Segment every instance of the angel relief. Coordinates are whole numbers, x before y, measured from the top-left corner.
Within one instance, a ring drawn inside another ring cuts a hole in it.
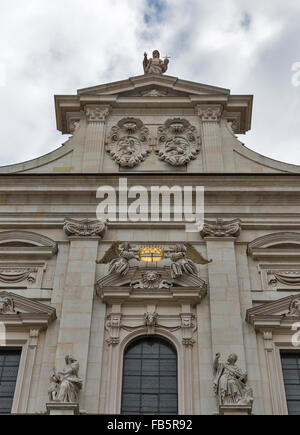
[[[164,251],[159,257],[151,256],[150,248],[137,249],[136,247],[132,247],[128,242],[122,244],[119,242],[114,242],[104,256],[97,264],[109,264],[108,275],[117,274],[124,278],[130,270],[130,261],[135,260],[143,263],[147,263],[149,270],[149,265],[165,260],[164,266],[155,268],[155,272],[146,271],[141,275],[141,279],[134,282],[134,289],[140,282],[141,288],[153,288],[158,283],[157,287],[160,288],[164,287],[167,288],[171,286],[173,280],[184,275],[189,275],[198,276],[198,272],[196,264],[207,264],[212,262],[207,260],[190,244],[177,244],[170,249],[164,250],[153,247],[153,252]],[[169,271],[169,279],[166,281],[159,271],[164,271],[167,267]],[[150,252],[149,257],[145,259],[145,256],[140,253]],[[155,278],[155,283],[151,281]]]

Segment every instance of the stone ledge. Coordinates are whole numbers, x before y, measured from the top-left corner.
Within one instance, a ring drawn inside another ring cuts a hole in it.
[[[47,414],[50,415],[78,415],[80,414],[79,409],[79,404],[75,403],[58,403],[54,402],[52,403],[48,403],[46,404]]]
[[[246,405],[226,405],[224,406],[220,406],[219,409],[219,415],[252,415],[252,406]]]

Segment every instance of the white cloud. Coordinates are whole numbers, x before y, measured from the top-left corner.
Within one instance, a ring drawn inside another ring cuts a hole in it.
[[[1,42],[0,65],[5,74],[5,80],[0,87],[1,134],[0,165],[17,162],[36,157],[57,148],[65,139],[56,131],[53,94],[73,94],[79,88],[122,79],[142,73],[142,56],[144,51],[151,51],[156,48],[172,57],[168,74],[189,80],[230,88],[233,93],[250,93],[255,95],[252,131],[241,138],[247,146],[268,156],[300,165],[299,126],[300,87],[292,87],[292,64],[300,61],[298,26],[300,15],[300,3],[293,0],[266,0],[262,2],[258,0],[214,0],[210,2],[195,0],[99,0],[26,0],[0,1],[0,36]],[[143,18],[146,13],[148,25]]]

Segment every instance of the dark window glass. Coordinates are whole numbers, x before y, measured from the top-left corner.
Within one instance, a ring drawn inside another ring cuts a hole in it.
[[[20,361],[21,351],[17,350],[0,349],[0,414],[6,414],[11,412],[13,401],[15,389],[19,366]]]
[[[177,368],[177,354],[175,348],[167,341],[163,339],[154,337],[147,337],[135,341],[128,346],[124,354],[123,377],[122,406],[122,414],[178,414]]]
[[[289,415],[300,415],[300,353],[292,352],[288,353],[282,352],[281,357],[284,381],[286,393]]]

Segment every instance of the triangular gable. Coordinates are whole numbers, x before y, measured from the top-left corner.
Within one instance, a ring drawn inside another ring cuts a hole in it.
[[[105,95],[132,96],[143,96],[143,93],[151,92],[151,90],[159,90],[165,94],[165,96],[177,96],[202,95],[230,95],[230,90],[218,87],[178,79],[174,77],[162,75],[163,76],[153,75],[143,75],[116,82],[109,83],[78,90],[78,96],[89,95]]]
[[[300,300],[300,294],[298,294],[275,300],[277,301],[268,302],[248,310],[246,316],[246,321],[251,324],[257,328],[272,327],[288,327],[296,321],[300,321],[300,316],[290,314],[291,303],[296,300]]]
[[[38,328],[40,328],[47,325],[56,319],[56,312],[55,308],[10,292],[2,291],[0,294],[1,307],[4,300],[10,301],[9,309],[2,311],[2,308],[0,311],[0,321],[10,325],[16,324],[20,324],[24,326],[29,325],[33,325]]]

